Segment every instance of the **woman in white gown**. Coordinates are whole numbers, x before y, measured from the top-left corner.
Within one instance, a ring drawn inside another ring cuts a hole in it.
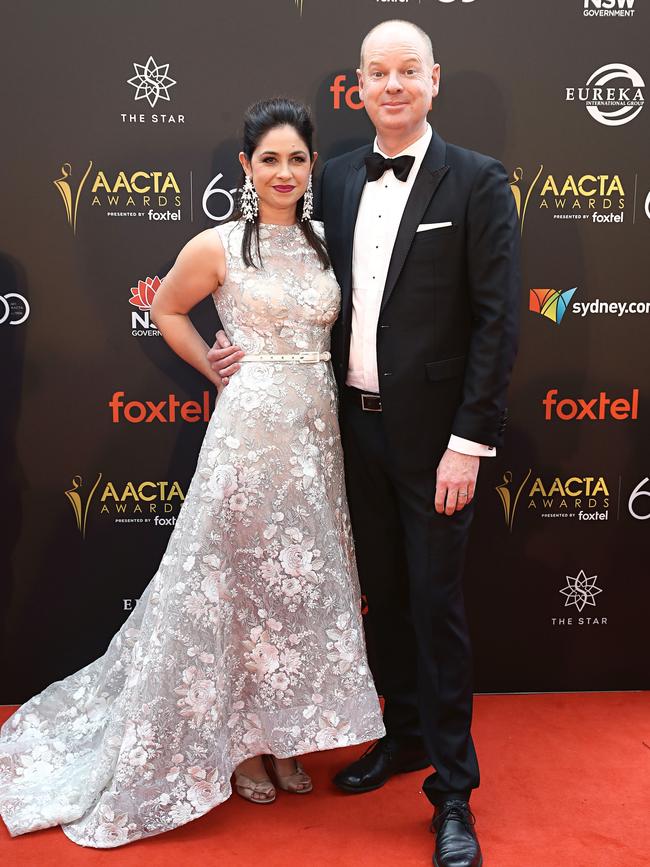
[[[247,178],[242,199],[243,218],[197,235],[184,248],[156,295],[152,315],[164,337],[178,354],[214,381],[206,356],[207,348],[186,313],[211,292],[227,335],[248,354],[239,374],[219,395],[188,493],[158,571],[102,657],[28,701],[3,725],[0,737],[0,812],[12,836],[60,823],[68,838],[81,845],[107,849],[168,830],[199,817],[230,796],[233,771],[238,792],[253,802],[268,803],[277,795],[261,756],[271,756],[276,784],[289,791],[307,793],[312,782],[293,756],[367,741],[384,735],[381,713],[365,654],[356,571],[345,494],[334,381],[329,360],[329,332],[339,310],[339,291],[318,229],[306,219],[311,206],[312,123],[304,106],[281,99],[256,104],[246,113],[242,164]]]

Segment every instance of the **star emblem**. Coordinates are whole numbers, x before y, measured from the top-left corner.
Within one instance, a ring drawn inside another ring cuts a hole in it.
[[[559,591],[566,597],[565,606],[575,605],[579,612],[583,610],[585,606],[590,606],[595,607],[595,596],[603,592],[602,589],[596,586],[597,575],[587,577],[583,569],[579,573],[576,577],[566,576],[567,586]]]
[[[170,101],[169,91],[177,82],[168,76],[169,64],[157,65],[154,59],[151,55],[145,65],[133,63],[136,72],[135,76],[127,81],[136,89],[135,100],[146,99],[153,109],[159,99]]]

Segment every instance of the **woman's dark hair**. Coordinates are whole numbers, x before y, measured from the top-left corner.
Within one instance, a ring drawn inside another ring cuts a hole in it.
[[[313,137],[314,127],[309,110],[305,105],[287,98],[279,97],[256,102],[248,108],[244,117],[243,145],[242,149],[249,161],[262,138],[271,130],[286,125],[293,127],[306,145],[310,155],[313,159]],[[252,221],[244,221],[244,230],[242,244],[242,257],[245,264],[257,268],[262,266],[259,232],[259,215]],[[309,220],[297,221],[307,241],[317,254],[323,268],[330,268],[330,262],[326,247],[320,236],[316,233]],[[301,215],[304,196],[297,203],[297,214]],[[234,218],[242,219],[241,205]]]

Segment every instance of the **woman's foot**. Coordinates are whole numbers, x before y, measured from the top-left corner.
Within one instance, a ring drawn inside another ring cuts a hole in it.
[[[313,787],[312,780],[302,767],[299,761],[295,758],[283,759],[279,759],[274,756],[270,756],[271,764],[279,787],[283,790],[291,793],[304,794],[311,792]]]
[[[256,756],[241,763],[234,772],[235,780],[235,787],[238,794],[245,799],[253,803],[264,804],[271,804],[276,799],[276,791],[271,780],[267,775],[262,756]]]

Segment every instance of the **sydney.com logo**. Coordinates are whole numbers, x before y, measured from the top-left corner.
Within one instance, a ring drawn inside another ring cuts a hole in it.
[[[650,301],[608,301],[597,299],[590,301],[572,301],[574,295],[577,291],[577,287],[566,289],[540,288],[531,289],[529,296],[529,311],[544,317],[559,325],[569,309],[573,314],[583,318],[589,315],[611,315],[619,317],[630,314],[650,314]]]

